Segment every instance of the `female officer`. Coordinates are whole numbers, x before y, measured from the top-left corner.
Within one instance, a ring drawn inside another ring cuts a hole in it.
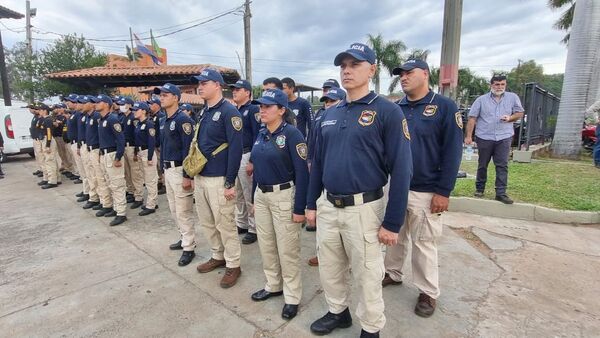
[[[134,117],[139,121],[136,126],[134,131],[135,143],[135,152],[142,161],[143,178],[147,191],[147,196],[146,203],[138,215],[143,216],[156,212],[158,191],[157,189],[158,175],[156,168],[156,163],[153,159],[155,150],[155,126],[153,121],[147,116],[150,111],[149,105],[145,102],[137,102],[131,107],[134,113]]]
[[[282,312],[283,319],[291,319],[296,316],[302,292],[301,280],[300,239],[301,224],[305,221],[304,213],[308,180],[308,170],[306,162],[307,148],[300,131],[285,121],[291,113],[288,109],[288,100],[286,94],[278,89],[264,91],[262,98],[251,102],[260,105],[260,117],[265,126],[259,133],[252,149],[250,161],[254,164],[254,210],[257,229],[258,241],[263,262],[263,268],[267,281],[265,288],[252,294],[251,298],[256,301],[262,301],[274,296],[284,295],[285,303]]]

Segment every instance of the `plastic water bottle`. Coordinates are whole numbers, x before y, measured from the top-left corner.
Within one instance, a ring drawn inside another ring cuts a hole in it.
[[[467,145],[465,152],[465,159],[469,161],[472,160],[472,156],[474,152],[473,147],[472,145]]]

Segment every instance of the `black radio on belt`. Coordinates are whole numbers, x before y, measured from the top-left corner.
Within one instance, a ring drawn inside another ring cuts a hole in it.
[[[334,194],[327,192],[327,200],[332,203],[334,207],[339,208],[343,208],[356,205],[359,203],[355,199],[355,195],[342,195]],[[382,197],[383,197],[383,189],[381,188],[374,191],[366,192],[362,194],[363,204],[369,202],[374,201]]]

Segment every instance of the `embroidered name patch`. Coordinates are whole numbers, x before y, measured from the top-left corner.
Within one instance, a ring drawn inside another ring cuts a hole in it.
[[[337,120],[326,120],[321,123],[321,127],[325,126],[334,125],[337,123]]]

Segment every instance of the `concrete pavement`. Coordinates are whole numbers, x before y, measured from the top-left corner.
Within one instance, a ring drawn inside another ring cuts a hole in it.
[[[83,210],[73,197],[82,187],[67,181],[56,189],[42,191],[31,174],[35,163],[26,157],[17,157],[2,166],[7,175],[0,184],[0,337],[36,336],[100,336],[239,337],[310,337],[309,324],[327,311],[320,286],[318,270],[305,264],[303,270],[304,295],[298,316],[288,323],[279,317],[283,303],[282,297],[258,303],[250,300],[250,294],[265,285],[257,243],[242,246],[242,276],[237,285],[227,291],[218,286],[223,270],[200,275],[194,267],[209,257],[208,245],[200,231],[196,259],[188,267],[177,267],[180,252],[169,251],[167,246],[178,238],[177,229],[170,217],[166,197],[160,196],[158,213],[145,217],[136,216],[138,211],[128,210],[129,219],[123,226],[109,227],[109,218],[96,218],[91,211]],[[409,270],[405,284],[384,289],[387,322],[382,337],[522,337],[542,337],[551,336],[588,337],[600,335],[600,311],[597,306],[600,295],[600,228],[592,226],[582,227],[516,220],[510,220],[459,213],[447,213],[444,220],[445,232],[440,242],[440,276],[442,291],[437,311],[429,320],[415,316],[413,310],[418,291],[411,284]],[[302,231],[302,255],[304,260],[314,255],[314,234]],[[360,326],[354,315],[355,323],[351,328],[334,331],[332,337],[359,336]]]

